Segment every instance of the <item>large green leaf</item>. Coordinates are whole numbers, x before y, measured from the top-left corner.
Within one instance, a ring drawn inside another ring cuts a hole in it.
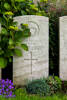
[[[1,57],[0,60],[0,68],[5,68],[7,64],[7,60]]]
[[[2,28],[1,33],[7,35],[8,32],[7,31],[5,28]]]
[[[15,37],[15,41],[20,40],[18,39],[22,39],[23,35],[22,30],[21,32],[20,30],[16,32],[14,36]]]
[[[10,37],[9,41],[9,45],[12,45],[14,43],[12,39]]]
[[[6,27],[6,21],[4,17],[0,17],[0,23]]]
[[[13,51],[9,49],[7,49],[5,54],[4,55],[5,57],[9,57],[13,56]]]
[[[19,56],[22,56],[22,51],[20,49],[16,48],[15,50],[14,48],[14,52],[17,56],[21,57]]]
[[[27,37],[31,36],[31,34],[30,29],[25,29],[23,32],[23,37]]]
[[[6,10],[10,10],[11,7],[10,6],[8,3],[4,3],[4,7]]]
[[[28,51],[28,46],[25,44],[21,44],[21,46],[24,50]]]

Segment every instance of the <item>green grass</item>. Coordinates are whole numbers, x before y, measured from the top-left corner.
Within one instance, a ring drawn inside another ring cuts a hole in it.
[[[17,89],[15,93],[16,95],[16,97],[14,98],[8,98],[8,99],[1,96],[0,95],[0,100],[67,100],[67,96],[64,94],[59,93],[55,94],[52,96],[42,97],[35,95],[28,95],[24,89]]]

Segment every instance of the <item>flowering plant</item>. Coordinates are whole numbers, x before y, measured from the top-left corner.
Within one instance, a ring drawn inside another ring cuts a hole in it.
[[[9,97],[15,97],[14,93],[15,89],[15,88],[11,80],[7,79],[5,80],[1,79],[0,82],[0,95],[1,95],[8,98]]]

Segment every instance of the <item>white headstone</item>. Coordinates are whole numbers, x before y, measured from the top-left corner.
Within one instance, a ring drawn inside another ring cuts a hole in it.
[[[31,32],[31,37],[27,38],[24,42],[25,43],[28,45],[29,49],[29,51],[27,52],[22,50],[23,54],[23,57],[14,57],[13,62],[13,80],[14,84],[18,85],[22,85],[27,84],[25,83],[29,80],[36,79],[43,77],[48,77],[49,71],[49,44],[48,46],[49,42],[49,19],[46,17],[40,16],[31,15],[27,16],[23,16],[15,17],[14,20],[17,21],[18,21],[19,25],[18,23],[19,27],[21,23],[28,24]]]
[[[60,37],[59,35],[60,39],[60,51],[59,49],[60,55],[60,60],[59,58],[60,64],[60,70],[59,68],[60,74],[60,78],[63,80],[67,80],[67,16],[62,16],[64,17],[60,17]]]

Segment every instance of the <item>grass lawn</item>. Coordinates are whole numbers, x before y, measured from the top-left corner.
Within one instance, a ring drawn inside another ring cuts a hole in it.
[[[1,96],[0,95],[0,100],[67,100],[67,95],[59,93],[55,94],[52,96],[42,97],[35,95],[28,95],[25,90],[17,89],[15,93],[16,95],[16,97],[14,98],[5,98]]]

